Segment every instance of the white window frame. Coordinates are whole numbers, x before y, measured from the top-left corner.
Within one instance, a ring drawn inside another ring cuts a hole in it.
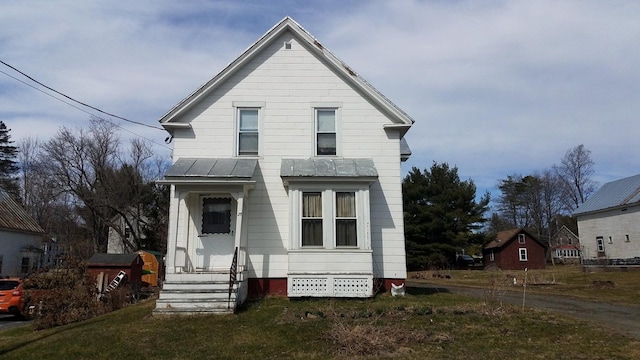
[[[519,244],[525,244],[525,234],[518,234],[518,240]]]
[[[369,189],[367,184],[354,183],[353,185],[349,184],[336,185],[334,184],[321,185],[291,184],[289,189],[290,197],[290,214],[296,214],[291,216],[290,223],[290,249],[294,250],[333,249],[358,249],[367,250],[371,248],[370,229]],[[303,197],[303,193],[309,193],[311,192],[318,192],[322,193],[322,214],[323,242],[322,246],[303,246],[302,241],[302,217],[303,211],[302,207]],[[336,241],[336,192],[351,192],[355,193],[356,218],[356,246],[337,246]]]
[[[357,191],[333,191],[334,204],[333,208],[334,234],[334,246],[337,248],[357,248],[359,240],[358,231],[358,205],[357,199],[358,195]],[[344,220],[355,221],[356,241],[356,245],[338,245],[338,226],[337,224],[339,220]],[[355,216],[351,217],[338,217],[338,193],[353,193],[354,197]]]
[[[525,262],[529,260],[528,259],[527,248],[519,248],[518,252],[519,254],[519,259],[521,262]]]
[[[234,155],[238,157],[258,157],[262,155],[263,141],[263,121],[265,105],[265,102],[247,101],[237,101],[233,102],[234,114],[234,124],[235,144]],[[253,153],[241,154],[240,143],[240,137],[241,133],[257,133],[257,153]],[[241,118],[240,113],[244,110],[257,110],[258,122],[257,129],[241,130],[240,122]]]
[[[341,103],[316,103],[312,104],[313,112],[313,145],[314,147],[313,152],[314,156],[321,157],[333,157],[340,156],[341,152],[341,136],[339,131],[341,122]],[[335,134],[335,154],[318,154],[318,134]],[[318,128],[318,111],[334,111],[334,127],[333,131],[320,131]]]

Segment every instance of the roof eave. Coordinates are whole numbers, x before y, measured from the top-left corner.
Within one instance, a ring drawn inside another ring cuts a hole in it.
[[[250,180],[238,179],[216,178],[208,178],[196,177],[192,178],[186,177],[180,177],[176,178],[167,178],[155,181],[157,184],[164,185],[247,185],[254,186],[256,183],[256,181]]]

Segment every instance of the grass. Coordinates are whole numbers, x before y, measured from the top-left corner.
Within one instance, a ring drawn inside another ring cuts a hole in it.
[[[0,332],[0,356],[3,360],[54,358],[77,359],[281,359],[382,358],[401,357],[411,359],[488,359],[506,357],[513,359],[547,358],[590,359],[627,359],[640,358],[640,342],[587,323],[542,311],[530,310],[523,312],[517,307],[510,307],[453,294],[431,293],[423,289],[410,289],[408,296],[397,298],[386,296],[365,300],[311,300],[291,301],[280,298],[271,298],[249,304],[237,314],[225,316],[158,317],[150,316],[155,302],[150,301],[126,308],[88,321],[36,332],[27,327]]]
[[[636,305],[640,304],[640,271],[600,271],[596,272],[584,271],[581,266],[549,266],[545,269],[537,270],[533,269],[526,272],[527,282],[527,292],[568,296],[594,301],[602,301],[614,303]],[[525,278],[525,271],[521,270],[445,270],[443,271],[434,271],[418,272],[409,274],[410,281],[425,282],[442,285],[452,285],[478,287],[500,287],[503,291],[516,290],[521,291],[523,282]],[[513,285],[513,278],[516,278],[517,285]]]

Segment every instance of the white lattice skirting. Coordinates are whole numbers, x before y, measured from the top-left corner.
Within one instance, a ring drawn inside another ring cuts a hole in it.
[[[288,297],[369,297],[373,296],[373,275],[290,275],[288,278]]]

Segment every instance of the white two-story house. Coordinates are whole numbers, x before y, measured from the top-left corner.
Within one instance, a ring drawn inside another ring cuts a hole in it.
[[[406,270],[400,163],[411,155],[403,137],[413,123],[412,119],[333,54],[295,21],[288,17],[277,24],[219,73],[174,107],[159,122],[170,133],[173,143],[172,165],[161,182],[171,186],[169,233],[166,260],[166,279],[154,313],[188,313],[224,310],[230,311],[247,297],[276,294],[292,297],[371,297],[379,290],[404,283]]]
[[[580,240],[583,265],[602,266],[600,265],[630,267],[640,267],[640,175],[636,175],[606,183],[576,210],[573,215],[577,218],[578,232]]]

